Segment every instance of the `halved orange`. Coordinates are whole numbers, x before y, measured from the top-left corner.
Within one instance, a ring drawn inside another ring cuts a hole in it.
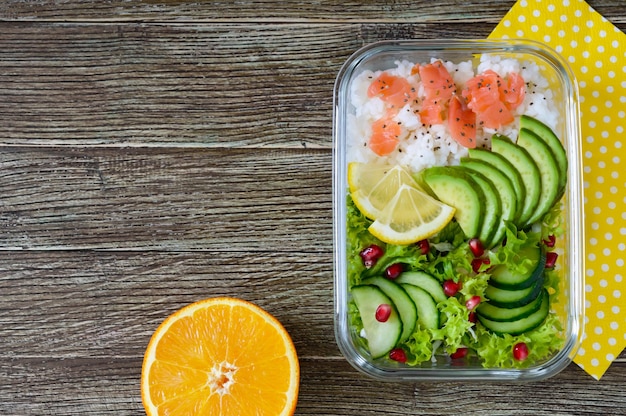
[[[292,415],[296,408],[299,386],[299,364],[295,348],[289,334],[278,320],[266,311],[248,301],[227,297],[217,297],[200,301],[184,307],[170,316],[157,328],[148,345],[142,366],[141,387],[142,400],[148,416],[178,415]]]

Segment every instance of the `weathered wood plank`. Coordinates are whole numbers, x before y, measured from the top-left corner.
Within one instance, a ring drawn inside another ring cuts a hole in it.
[[[11,0],[4,3],[0,11],[0,17],[5,20],[120,21],[199,21],[205,20],[218,21],[294,22],[341,21],[415,22],[472,20],[497,21],[510,7],[515,1],[509,0],[503,2],[491,0],[483,1],[482,7],[478,8],[470,3],[460,3],[452,1],[440,1],[435,4],[427,0],[374,1],[291,1],[287,2],[259,0],[230,2],[207,1],[199,2],[180,0],[162,0],[130,1],[116,0],[104,2],[94,1],[51,1],[25,2],[17,0]]]
[[[292,252],[286,247],[282,252],[252,253],[203,252],[199,253],[68,251],[43,251],[0,252],[0,323],[2,327],[0,373],[0,413],[8,415],[43,414],[57,415],[108,414],[141,414],[139,379],[143,352],[154,329],[170,313],[188,303],[210,296],[228,295],[241,297],[259,304],[281,320],[294,340],[301,364],[301,392],[297,414],[361,415],[388,414],[457,414],[465,412],[480,415],[546,415],[597,414],[598,410],[611,415],[621,414],[626,407],[622,388],[626,380],[626,362],[623,357],[610,368],[600,383],[595,381],[573,364],[557,376],[544,382],[527,384],[501,383],[382,383],[366,377],[350,366],[337,350],[332,325],[332,276],[331,255],[328,251]],[[530,389],[534,400],[527,400]]]
[[[484,0],[473,2],[439,1],[435,3],[429,0],[367,1],[291,1],[287,2],[259,0],[228,2],[209,1],[197,2],[186,0],[158,0],[134,1],[114,0],[105,2],[94,0],[86,1],[70,0],[58,1],[48,0],[33,2],[10,0],[2,3],[0,7],[0,20],[36,20],[61,21],[151,21],[155,22],[172,21],[187,22],[208,21],[217,22],[244,21],[267,22],[331,22],[362,21],[419,23],[437,21],[496,22],[513,6],[514,1]],[[610,20],[625,23],[622,0],[588,0],[589,4]]]
[[[296,415],[404,415],[408,414],[433,415],[470,414],[480,416],[522,416],[533,415],[544,416],[587,415],[623,415],[626,411],[626,404],[623,399],[623,386],[626,381],[626,364],[618,363],[608,371],[600,382],[589,381],[589,377],[573,364],[553,378],[542,382],[527,384],[501,383],[383,383],[365,378],[343,360],[317,357],[301,359],[301,385]],[[88,414],[109,415],[143,415],[139,391],[141,357],[103,358],[76,357],[68,359],[34,358],[0,361],[0,380],[3,386],[11,385],[11,389],[0,389],[0,412],[6,416],[38,414],[71,416]]]
[[[115,359],[141,356],[152,333],[164,318],[186,304],[212,296],[234,296],[252,301],[276,316],[291,334],[300,357],[319,357],[338,356],[333,330],[332,281],[332,252],[315,247],[301,252],[286,244],[278,251],[220,252],[215,251],[164,253],[147,251],[129,252],[78,251],[72,252],[0,252],[0,324],[2,328],[0,347],[3,357],[15,359],[34,357],[57,359],[104,357]]]
[[[450,37],[462,30],[466,37],[485,37],[494,26],[457,24],[409,25],[247,24],[179,25],[141,24],[84,25],[13,23],[2,25],[3,35],[0,40],[0,144],[57,145],[103,144],[120,146],[157,145],[224,147],[330,147],[333,85],[340,67],[351,54],[365,44],[384,39]]]
[[[31,145],[202,146],[211,147],[330,147],[333,85],[338,71],[347,58],[360,47],[379,40],[448,37],[483,38],[494,28],[493,24],[440,23],[424,24],[215,24],[208,25],[116,24],[72,24],[4,23],[0,42],[0,145],[24,144]]]
[[[300,357],[304,359],[341,357],[336,345],[333,330],[333,279],[332,252],[314,247],[305,251],[294,250],[287,244],[280,251],[220,252],[213,251],[193,252],[171,252],[139,251],[127,252],[86,251],[28,251],[0,252],[0,322],[2,329],[0,348],[4,357],[15,359],[32,357],[62,359],[81,357],[129,358],[142,355],[152,332],[165,317],[186,304],[211,296],[234,296],[254,302],[276,316],[291,334]],[[622,354],[620,359],[624,362],[626,355]]]
[[[469,414],[481,416],[504,415],[595,415],[602,413],[613,415],[625,414],[626,406],[620,392],[626,379],[624,372],[624,364],[619,364],[609,370],[597,387],[607,391],[602,396],[590,389],[589,376],[572,364],[560,374],[546,381],[526,384],[504,383],[383,383],[371,380],[357,373],[343,361],[326,361],[310,362],[303,360],[303,372],[309,382],[302,387],[298,411],[302,414],[344,415],[348,414],[371,415],[404,415],[408,414],[431,415],[450,415]]]
[[[358,25],[347,31],[335,30],[323,26],[227,25],[194,26],[134,25],[27,25],[4,25],[0,45],[0,118],[3,128],[0,138],[1,143],[54,144],[104,144],[127,145],[147,144],[202,145],[218,147],[267,146],[283,147],[328,146],[330,142],[330,119],[333,82],[341,62],[358,46]],[[318,30],[327,31],[327,38],[320,42]]]
[[[331,150],[230,149],[86,148],[4,148],[0,149],[0,191],[3,195],[0,205],[0,249],[89,249],[208,250],[246,252],[264,252],[281,249],[288,240],[292,250],[304,251],[309,249],[330,251],[332,245]]]

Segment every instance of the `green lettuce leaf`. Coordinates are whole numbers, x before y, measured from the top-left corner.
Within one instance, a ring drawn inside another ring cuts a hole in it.
[[[457,282],[464,276],[469,274],[472,269],[471,262],[472,256],[468,244],[463,244],[444,254],[446,255],[435,256],[433,260],[426,265],[426,271],[436,277],[441,281],[450,280]]]
[[[431,251],[425,256],[417,244],[397,245],[385,244],[370,234],[368,229],[372,221],[363,216],[348,195],[347,204],[348,216],[347,220],[348,274],[350,287],[360,283],[364,278],[375,275],[381,275],[388,266],[395,263],[403,263],[406,270],[424,270],[443,282],[449,279],[462,283],[461,288],[457,294],[438,304],[442,319],[440,328],[433,330],[418,327],[403,347],[408,353],[408,365],[416,365],[431,360],[434,348],[449,354],[463,346],[467,347],[477,355],[485,367],[523,368],[549,358],[563,346],[561,322],[556,314],[551,313],[538,328],[518,336],[494,334],[479,324],[474,325],[469,320],[469,313],[464,302],[476,294],[485,300],[484,293],[489,281],[489,268],[504,263],[511,271],[527,273],[533,262],[519,258],[519,253],[524,248],[538,245],[551,235],[560,236],[563,231],[560,210],[556,208],[548,213],[540,227],[536,227],[531,230],[519,231],[511,224],[507,225],[505,244],[487,252],[491,263],[482,266],[476,274],[472,269],[473,255],[458,224],[454,220],[437,235],[430,239]],[[561,278],[557,270],[546,270],[544,284],[550,295],[550,302],[556,302],[561,290]],[[372,244],[378,244],[385,253],[372,268],[366,269],[359,254],[361,250]],[[349,303],[350,324],[358,335],[362,327],[362,323],[355,303]],[[522,362],[514,360],[512,352],[514,345],[524,341],[529,349],[529,357]],[[357,343],[365,348],[367,341],[359,336]]]
[[[464,345],[464,339],[473,325],[469,320],[469,312],[465,305],[460,303],[456,297],[449,297],[447,300],[439,303],[438,307],[443,317],[443,324],[439,329],[431,330],[433,340],[439,340],[443,341],[443,348],[448,353],[453,353],[460,347]]]
[[[538,246],[541,241],[541,232],[532,232],[518,231],[513,224],[508,223],[506,229],[506,244],[490,252],[489,257],[491,266],[502,264],[506,265],[509,270],[513,273],[528,274],[535,265],[530,259],[521,257],[519,253],[524,251],[523,249],[534,246]]]
[[[348,283],[352,286],[359,284],[361,279],[361,275],[366,269],[359,254],[362,249],[372,244],[376,244],[381,245],[382,243],[368,232],[367,228],[371,225],[372,221],[368,219],[361,213],[353,202],[351,197],[347,196],[347,265]]]
[[[474,345],[476,354],[482,359],[483,366],[488,367],[501,367],[524,368],[550,358],[550,356],[561,349],[563,344],[562,330],[562,326],[557,316],[551,313],[538,328],[523,334],[517,336],[513,336],[508,334],[498,335],[491,332],[481,326],[477,327],[475,332],[477,337],[477,341]],[[526,360],[522,361],[515,360],[513,356],[513,349],[516,344],[521,342],[525,342],[529,350],[529,354]]]
[[[484,293],[487,288],[489,280],[489,274],[485,273],[480,273],[473,276],[468,276],[464,278],[462,286],[459,292],[463,297],[465,301],[476,295],[480,296],[484,300],[485,298]]]
[[[407,363],[409,365],[416,365],[430,360],[433,353],[433,341],[432,336],[429,330],[418,327],[414,332],[406,344],[409,353]]]

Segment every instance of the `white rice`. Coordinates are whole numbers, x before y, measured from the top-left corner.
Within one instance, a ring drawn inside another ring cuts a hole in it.
[[[385,115],[385,104],[379,97],[369,98],[367,93],[370,83],[383,72],[364,71],[354,79],[351,88],[351,102],[355,113],[348,118],[347,153],[348,161],[372,163],[376,162],[403,165],[416,172],[431,166],[452,165],[458,164],[461,157],[467,156],[467,149],[451,138],[446,123],[431,126],[422,124],[414,103],[408,103],[393,120],[400,123],[401,129],[400,143],[394,152],[384,157],[376,155],[367,145],[371,132],[371,124]],[[479,127],[477,133],[477,147],[490,148],[490,138],[496,132],[516,140],[519,128],[519,115],[525,114],[539,119],[554,129],[558,119],[558,113],[553,104],[553,96],[550,90],[548,81],[541,75],[540,68],[533,62],[521,62],[515,59],[483,54],[476,68],[471,61],[457,63],[443,62],[460,90],[468,80],[490,68],[504,78],[511,72],[518,72],[526,82],[526,95],[523,103],[514,110],[515,122],[496,130]],[[415,87],[420,97],[424,95],[418,75],[411,75],[411,70],[415,63],[404,60],[395,62],[396,67],[387,69],[388,74],[404,77]]]

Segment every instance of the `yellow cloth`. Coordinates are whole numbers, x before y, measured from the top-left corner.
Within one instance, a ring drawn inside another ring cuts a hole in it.
[[[581,132],[584,174],[586,253],[585,266],[586,277],[585,332],[582,345],[574,361],[598,381],[626,345],[626,282],[623,277],[626,251],[626,174],[623,169],[626,158],[626,99],[626,35],[609,22],[582,0],[518,0],[492,33],[489,38],[524,38],[540,41],[550,46],[569,62],[579,84],[581,116]]]

